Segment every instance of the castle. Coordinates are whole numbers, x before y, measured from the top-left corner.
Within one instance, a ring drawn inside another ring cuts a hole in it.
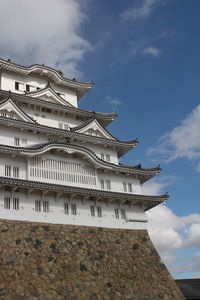
[[[105,127],[117,117],[115,113],[99,113],[78,108],[78,102],[92,87],[92,82],[83,83],[63,76],[62,72],[46,66],[37,64],[27,67],[0,59],[0,236],[1,240],[0,253],[0,299],[24,300],[31,299],[110,300],[159,300],[184,299],[159,257],[150,240],[146,230],[147,218],[144,212],[167,200],[167,195],[144,195],[141,185],[160,172],[160,167],[145,169],[140,165],[128,166],[119,162],[120,158],[137,145],[138,140],[120,141],[109,132]]]
[[[0,218],[6,219],[68,224],[97,226],[113,228],[144,229],[147,221],[145,211],[161,203],[166,200],[167,195],[155,196],[143,195],[141,185],[160,172],[160,168],[143,169],[140,165],[132,166],[122,165],[118,159],[139,143],[135,140],[125,142],[119,140],[106,130],[106,126],[117,117],[115,113],[106,114],[89,111],[78,108],[78,102],[87,91],[92,88],[92,82],[84,83],[66,79],[60,71],[41,65],[35,65],[28,67],[17,65],[8,61],[0,60],[1,79],[0,94],[0,150],[1,154],[0,163],[0,184],[1,188],[0,205]]]

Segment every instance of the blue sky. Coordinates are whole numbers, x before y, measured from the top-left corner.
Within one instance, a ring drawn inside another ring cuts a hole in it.
[[[104,112],[116,111],[119,117],[108,127],[112,134],[122,140],[139,139],[139,145],[122,159],[123,164],[140,164],[145,167],[153,167],[160,164],[163,170],[159,176],[149,182],[144,189],[146,193],[163,193],[168,191],[170,195],[168,203],[151,210],[149,214],[150,223],[149,232],[163,259],[173,276],[177,278],[200,277],[200,173],[200,54],[199,22],[200,0],[128,0],[124,1],[108,0],[56,0],[31,1],[23,0],[0,1],[0,56],[5,59],[9,58],[14,62],[24,64],[43,63],[61,69],[69,79],[74,77],[83,81],[92,80],[96,83],[93,88],[80,102],[81,108]]]

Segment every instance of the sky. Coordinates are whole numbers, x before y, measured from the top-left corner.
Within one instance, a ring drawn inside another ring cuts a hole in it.
[[[131,165],[141,163],[143,167],[153,167],[160,164],[162,169],[161,173],[145,184],[143,188],[145,194],[160,194],[168,192],[170,197],[167,203],[160,205],[148,212],[149,224],[149,233],[164,262],[174,278],[189,278],[200,277],[200,128],[200,27],[199,16],[200,0],[126,0],[122,1],[110,0],[0,0],[0,57],[20,64],[29,65],[36,63],[48,65],[63,71],[66,77],[84,81],[94,80],[94,86],[90,92],[80,100],[80,108],[104,112],[117,112],[118,118],[107,128],[113,135],[122,140],[139,139],[139,145],[123,157],[121,162]]]

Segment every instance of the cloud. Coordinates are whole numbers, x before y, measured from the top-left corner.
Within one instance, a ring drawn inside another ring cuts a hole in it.
[[[147,151],[149,155],[155,154],[160,154],[166,162],[170,162],[176,159],[181,158],[186,158],[189,160],[193,160],[197,161],[197,171],[200,171],[200,129],[199,131],[200,125],[200,105],[198,105],[182,122],[180,126],[175,127],[172,131],[167,133],[160,138],[159,139],[157,144],[155,148],[151,148]]]
[[[143,50],[144,55],[150,55],[154,57],[158,57],[160,55],[161,51],[161,50],[155,47],[150,47],[150,46],[146,48]]]
[[[148,228],[149,234],[162,259],[172,273],[175,277],[179,275],[183,272],[188,272],[188,277],[192,271],[194,273],[200,270],[196,266],[195,262],[200,258],[199,254],[200,246],[200,214],[192,214],[187,216],[181,217],[177,216],[171,209],[164,205],[160,205],[151,210],[147,214],[149,221]],[[182,254],[182,258],[180,263],[176,257],[176,252],[179,252],[179,257],[181,251],[185,250],[193,252],[193,254],[189,256]],[[200,264],[199,260],[197,264]]]
[[[81,27],[86,20],[83,8],[80,1],[76,0],[37,0],[33,1],[29,0],[9,0],[5,1],[0,1],[0,36],[1,40],[0,51],[2,57],[14,59],[18,63],[26,65],[36,63],[43,63],[62,70],[69,76],[80,75],[80,71],[78,67],[79,62],[83,59],[84,55],[91,47],[88,41],[81,36]]]
[[[106,98],[106,102],[107,102],[111,105],[114,110],[117,110],[120,105],[122,105],[122,101],[120,99],[113,97],[112,97],[109,95],[107,95]]]
[[[139,2],[142,2],[140,6],[133,6],[133,7],[128,9],[122,13],[121,18],[124,20],[134,22],[138,20],[145,19],[147,19],[152,13],[155,7],[159,2],[160,4],[160,0],[143,0]]]
[[[159,179],[152,179],[152,180],[147,182],[142,185],[142,190],[145,195],[157,195],[162,193],[166,193],[166,189],[167,187],[172,185],[176,183],[177,183],[178,179],[174,176],[170,175],[166,176],[163,176]]]

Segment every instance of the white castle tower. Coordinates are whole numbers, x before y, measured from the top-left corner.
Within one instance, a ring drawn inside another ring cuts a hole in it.
[[[94,226],[111,228],[134,229],[145,229],[147,220],[144,212],[168,199],[166,195],[147,196],[143,194],[141,185],[160,172],[160,167],[145,169],[140,166],[129,166],[118,163],[121,157],[138,144],[137,140],[125,142],[120,141],[106,130],[106,126],[117,117],[114,113],[107,114],[89,111],[78,108],[78,102],[81,98],[92,86],[92,82],[84,83],[65,78],[61,72],[43,65],[22,66],[0,59],[0,202],[0,218],[4,219],[65,224]]]

